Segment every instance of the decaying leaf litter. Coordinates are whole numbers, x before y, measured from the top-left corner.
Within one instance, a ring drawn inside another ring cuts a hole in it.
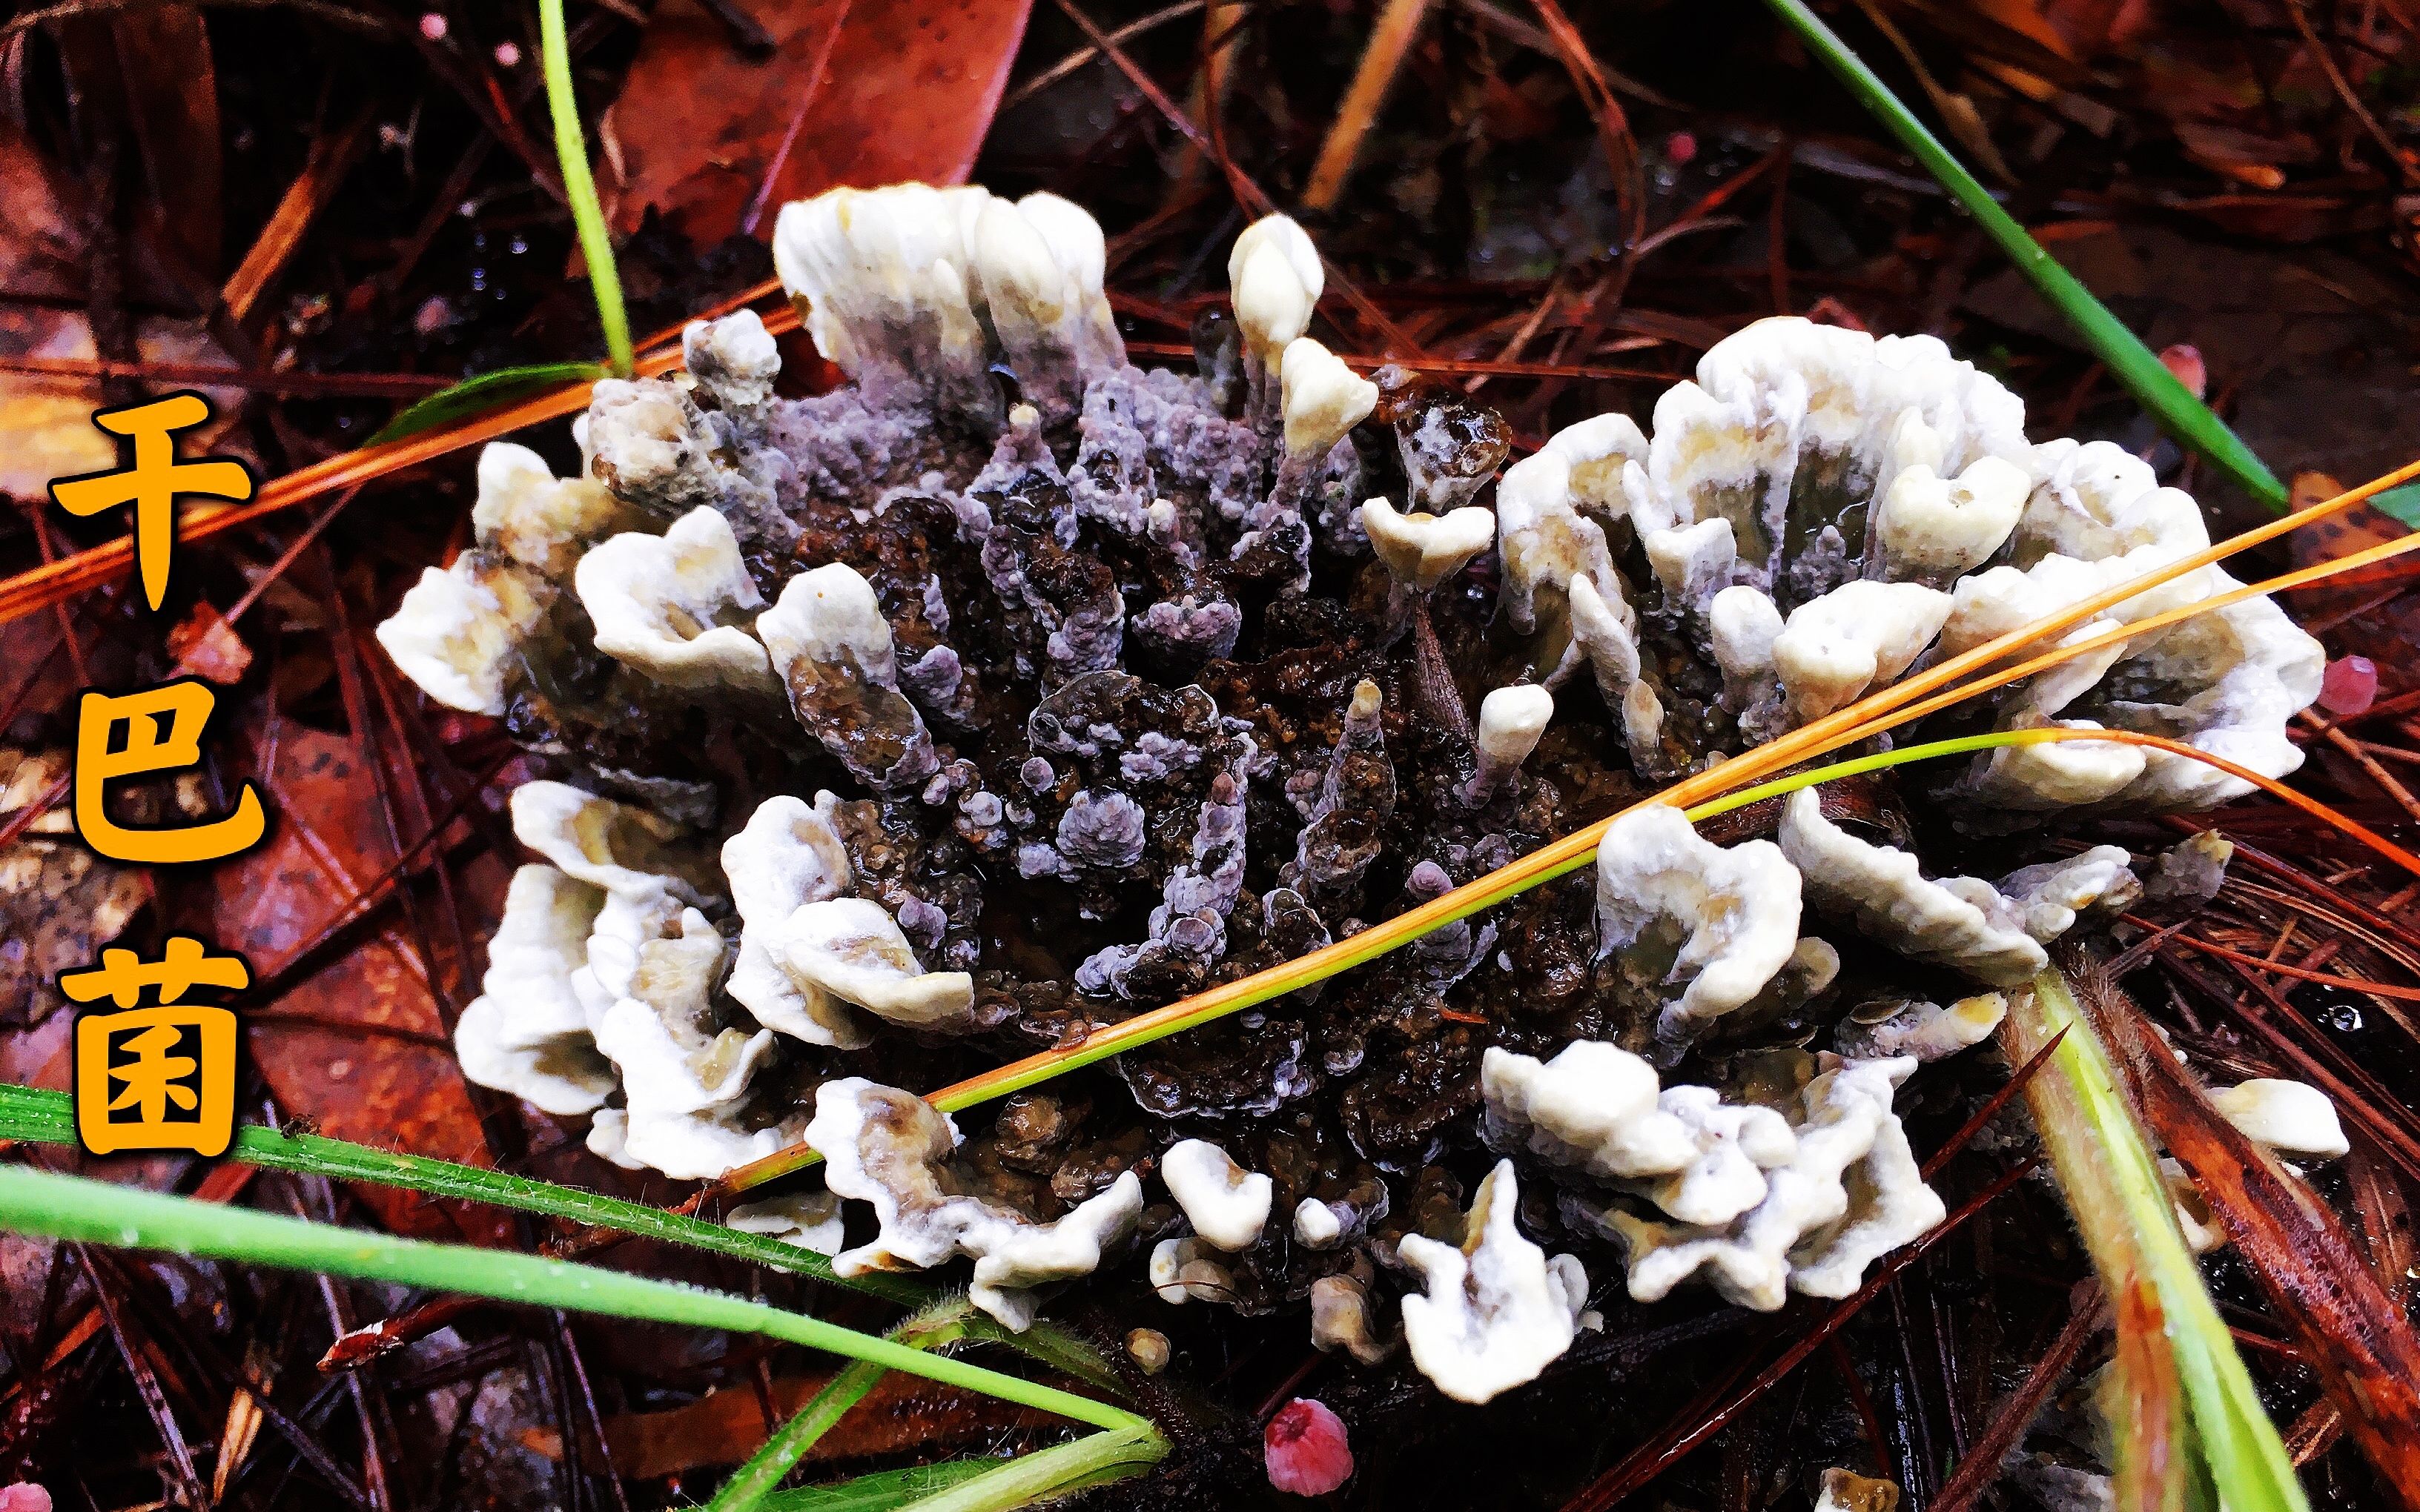
[[[1889,331],[1939,330],[2012,381],[2043,435],[2107,435],[2169,467],[2177,457],[2039,313],[1984,294],[1997,265],[1761,20],[1745,13],[1711,39],[1686,16],[1578,24],[1619,94],[1575,90],[1563,19],[1488,8],[1429,16],[1320,243],[1338,269],[1317,333],[1338,351],[1500,367],[1451,377],[1503,411],[1521,453],[1575,417],[1645,405],[1721,334],[1778,309]],[[1481,1412],[1445,1404],[1401,1373],[1366,1379],[1310,1353],[1300,1334],[1161,1309],[1143,1319],[1175,1335],[1165,1420],[1187,1441],[1169,1475],[1222,1503],[1263,1484],[1255,1418],[1308,1394],[1343,1412],[1361,1455],[1357,1496],[1540,1504],[1660,1467],[1631,1446],[1694,1440],[1712,1408],[1745,1399],[1718,1443],[1671,1472],[1664,1493],[1687,1502],[1794,1505],[1830,1465],[1883,1472],[1925,1502],[2067,1319],[2078,1265],[2050,1194],[2021,1183],[1962,1224],[1789,1376],[1765,1372],[1816,1319],[1750,1318],[1699,1303],[1623,1309],[1531,1390]],[[2268,17],[1894,16],[1940,90],[1978,103],[2000,155],[2028,164],[2015,208],[2088,270],[2097,245],[2157,270],[2211,225],[2247,246],[2323,243],[2269,266],[2282,289],[2272,329],[2156,274],[2103,290],[2147,335],[2208,343],[2202,372],[2260,453],[2363,476],[2392,463],[2403,356],[2388,299],[2399,271],[2391,94],[2350,107],[2329,85],[2335,54],[2385,57],[2409,39],[2397,16],[2305,18]],[[414,572],[466,542],[460,461],[221,539],[187,565],[253,648],[250,773],[349,760],[351,819],[294,840],[293,969],[255,1035],[290,1034],[328,1072],[267,1086],[280,1119],[362,1116],[351,1076],[395,1090],[388,1116],[454,1130],[475,1109],[487,1159],[592,1186],[615,1182],[560,1131],[467,1089],[426,1042],[467,1002],[500,872],[521,857],[478,785],[518,779],[499,733],[416,702],[367,638]],[[144,231],[147,163],[99,176],[121,220],[103,228],[93,277],[36,296],[82,321],[110,361],[135,363],[127,313],[172,312],[287,386],[324,371],[439,373],[597,352],[580,286],[514,270],[554,266],[569,237],[548,191],[530,35],[473,35],[472,17],[212,13],[209,32],[222,60],[324,49],[426,67],[349,172],[306,155],[287,114],[254,114],[288,161],[229,179],[272,231],[213,270]],[[631,1423],[712,1387],[761,1393],[744,1346],[717,1360],[685,1338],[630,1357],[638,1331],[478,1314],[313,1403],[306,1365],[337,1311],[360,1322],[406,1300],[133,1258],[61,1266],[35,1256],[51,1304],[12,1321],[11,1357],[61,1359],[10,1411],[37,1426],[98,1389],[147,1443],[242,1443],[233,1390],[309,1409],[253,1444],[228,1495],[275,1495],[280,1474],[376,1502],[664,1497],[666,1484],[607,1486],[593,1420]],[[1025,33],[977,181],[1064,193],[1102,215],[1130,348],[1184,350],[1190,315],[1217,301],[1226,243],[1321,158],[1371,19],[1211,8],[1129,31],[1114,62],[1059,66],[1078,45],[1153,17],[1043,10]],[[2319,1178],[2380,1263],[2395,1253],[2408,1134],[2398,1002],[2338,984],[2402,980],[2401,884],[2282,809],[2242,804],[2225,819],[2241,857],[2214,909],[2161,943],[2135,993],[2208,1076],[2296,1075],[2329,1088],[2377,1158]],[[2312,624],[2337,656],[2304,779],[2360,820],[2404,825],[2397,580],[2334,587]],[[39,750],[56,686],[165,663],[147,626],[105,591],[10,625],[30,649],[15,709]],[[87,63],[127,39],[24,35],[15,44],[85,87],[37,98],[24,129],[55,156],[26,167],[60,184],[92,141],[149,152]],[[342,450],[384,418],[332,377],[279,398],[266,379],[240,434],[274,471]],[[715,276],[644,227],[622,259],[643,331],[714,306],[767,276],[762,254],[723,247]],[[694,30],[692,69],[723,69],[755,44],[744,28],[668,9],[642,39],[617,12],[574,13],[584,93],[610,99],[621,58]],[[2344,1430],[2296,1373],[2292,1326],[2230,1292],[2220,1285],[2294,1449],[2321,1450]],[[262,1175],[238,1194],[251,1205],[329,1216],[367,1193]],[[989,17],[994,54],[927,83],[980,116],[1018,24]],[[1629,222],[1605,162],[1627,135],[1642,163],[1630,201],[1658,250],[1604,266]],[[732,98],[780,134],[758,161],[814,162],[827,121]],[[1534,1482],[1473,1489],[1470,1443],[1527,1435]],[[248,906],[223,878],[165,894],[136,930]],[[158,1496],[155,1472],[83,1457],[51,1431],[110,1506]],[[1990,1137],[1942,1179],[1955,1212],[2023,1155]],[[278,318],[232,329],[201,290],[282,288]],[[9,1044],[11,1080],[55,1076],[56,1013]],[[2256,409],[2320,367],[2345,381],[2264,435]],[[618,142],[647,143],[645,100],[625,93],[597,143],[610,193]],[[278,1316],[287,1358],[229,1360],[242,1318]],[[2319,1460],[2319,1491],[2362,1504],[2376,1491],[2345,1450]],[[2162,826],[2101,820],[2088,837],[2149,853],[2174,839]],[[1910,1114],[1919,1151],[1950,1138],[1972,1101]],[[2072,1381],[2032,1452],[2089,1432]],[[27,518],[23,564],[80,544],[59,521]],[[101,1320],[81,1300],[96,1273],[125,1280],[132,1301]],[[826,22],[833,57],[882,17],[861,4]],[[241,143],[244,67],[210,75]],[[2058,1495],[2058,1464],[2028,1460],[2010,1472],[2034,1496]],[[1668,1429],[1676,1368],[1708,1391]],[[1523,368],[1634,368],[1637,380],[1541,377]],[[1841,17],[1863,53],[1887,68],[1891,42]],[[1790,102],[1761,120],[1726,115],[1741,98]],[[390,1194],[366,1222],[413,1231]],[[126,1388],[149,1373],[167,1423]],[[1192,83],[1203,55],[1237,62]],[[395,1014],[395,980],[422,1005]]]

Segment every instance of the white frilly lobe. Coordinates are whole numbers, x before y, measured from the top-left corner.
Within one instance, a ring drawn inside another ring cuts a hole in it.
[[[1659,980],[1683,991],[1666,1006],[1659,1034],[1671,1039],[1752,1000],[1794,955],[1801,907],[1798,875],[1776,844],[1755,840],[1726,849],[1701,840],[1679,810],[1661,805],[1637,808],[1615,819],[1599,843],[1597,872],[1597,913],[1604,949],[1643,961],[1668,959],[1672,963]]]
[[[1788,1163],[1796,1155],[1796,1139],[1780,1113],[1753,1104],[1723,1104],[1714,1088],[1682,1086],[1659,1090],[1657,1073],[1646,1060],[1602,1041],[1575,1041],[1545,1063],[1493,1046],[1484,1054],[1481,1088],[1490,1142],[1501,1149],[1518,1144],[1552,1163],[1600,1180],[1624,1182],[1677,1220],[1697,1224],[1725,1224],[1761,1201],[1767,1189],[1763,1171]]]
[[[543,863],[518,868],[507,889],[503,918],[490,943],[481,995],[464,1007],[457,1025],[454,1043],[467,1079],[520,1098],[549,1114],[574,1115],[595,1112],[616,1086],[612,1068],[597,1051],[571,979],[586,963],[588,941],[604,892]]]
[[[1288,344],[1303,335],[1325,284],[1320,256],[1307,234],[1289,217],[1273,213],[1246,227],[1230,252],[1228,271],[1235,316],[1243,335],[1247,362],[1274,374]]]
[[[1579,1262],[1568,1254],[1549,1257],[1515,1227],[1516,1179],[1510,1160],[1499,1162],[1475,1193],[1459,1247],[1412,1233],[1399,1242],[1400,1258],[1424,1280],[1424,1292],[1403,1299],[1403,1324],[1415,1366],[1448,1397],[1479,1404],[1532,1380],[1571,1347],[1587,1296],[1588,1280]]]
[[[1884,1060],[1847,1061],[1817,1076],[1802,1092],[1805,1118],[1794,1127],[1798,1152],[1791,1163],[1766,1172],[1768,1194],[1758,1205],[1726,1226],[1668,1224],[1615,1207],[1598,1219],[1627,1249],[1629,1294],[1642,1303],[1660,1300],[1679,1284],[1703,1272],[1727,1301],[1760,1311],[1777,1310],[1790,1290],[1834,1299],[1853,1293],[1873,1259],[1925,1234],[1947,1215],[1943,1203],[1925,1183],[1891,1103],[1896,1088],[1916,1066],[1912,1057]]]
[[[794,911],[768,946],[773,960],[803,989],[812,988],[902,1026],[943,1033],[961,1032],[969,1026],[973,999],[971,976],[962,971],[926,972],[892,915],[877,903],[863,898],[832,898],[805,903]]]
[[[465,553],[448,569],[427,567],[392,615],[378,626],[376,637],[398,668],[433,701],[463,712],[500,717],[505,712],[513,658],[524,639],[540,625],[552,595],[526,573]]]
[[[869,1029],[826,991],[791,974],[775,956],[773,949],[797,908],[843,896],[851,886],[852,872],[847,854],[832,823],[838,797],[820,791],[813,807],[794,796],[781,794],[764,801],[742,828],[723,842],[721,856],[734,905],[743,924],[727,992],[767,1027],[809,1043],[853,1049],[870,1040]]]
[[[750,1081],[774,1048],[771,1030],[713,1029],[711,999],[724,962],[724,943],[702,912],[685,909],[672,933],[642,944],[628,995],[617,999],[597,1023],[595,1041],[620,1073],[625,1102],[622,1151],[628,1159],[679,1180],[711,1180],[742,1164],[771,1154],[795,1139],[797,1128],[779,1123],[750,1130],[739,1121]]]
[[[588,478],[556,479],[538,454],[511,442],[491,442],[483,449],[477,465],[478,491],[473,511],[475,545],[446,569],[429,567],[376,633],[382,646],[404,672],[433,700],[464,712],[502,716],[520,643],[539,625],[588,545],[614,530],[636,523],[637,516]]]
[[[976,1305],[1014,1331],[1030,1327],[1039,1304],[1031,1288],[1097,1270],[1103,1247],[1124,1238],[1142,1208],[1140,1178],[1131,1172],[1048,1225],[959,1192],[946,1163],[959,1139],[952,1119],[914,1095],[856,1077],[826,1082],[817,1091],[815,1113],[803,1136],[826,1162],[826,1182],[831,1194],[872,1204],[879,1229],[874,1241],[834,1256],[833,1268],[840,1275],[931,1268],[962,1254],[976,1260],[970,1296]]]
[[[571,974],[571,986],[593,1030],[616,1000],[628,994],[643,946],[670,933],[683,907],[706,903],[712,896],[710,871],[689,852],[682,827],[650,811],[595,795],[564,783],[542,780],[524,783],[512,793],[510,810],[516,839],[572,877],[598,889],[605,895],[588,936],[584,964]]]
[[[2072,857],[2012,873],[1998,886],[1973,877],[1925,878],[1914,853],[1861,841],[1824,817],[1815,790],[1804,789],[1788,798],[1778,832],[1779,846],[1802,876],[1807,898],[1820,911],[1854,918],[1868,935],[1910,959],[1949,966],[1993,987],[2022,986],[2048,964],[2043,945],[2066,933],[2086,909],[2125,907],[2141,890],[2121,848],[2103,845]]]
[[[1309,337],[1297,337],[1283,346],[1281,359],[1283,440],[1288,460],[1301,464],[1322,458],[1373,409],[1379,393],[1374,383],[1356,373],[1320,343]]]
[[[1933,640],[1952,607],[1949,595],[1916,583],[1888,583],[1861,579],[1839,587],[1793,609],[1772,645],[1773,661],[1798,723],[1809,723],[1853,702],[1869,691],[1895,681]]]
[[[2210,1101],[2229,1122],[2255,1142],[2288,1158],[2313,1160],[2338,1158],[2350,1151],[2333,1101],[2324,1093],[2305,1083],[2279,1078],[2254,1078],[2230,1088],[2212,1089]]]
[[[716,687],[769,694],[779,688],[764,645],[731,619],[752,617],[764,602],[744,566],[731,524],[712,507],[702,505],[672,523],[662,535],[622,533],[600,543],[580,560],[575,578],[580,598],[595,627],[596,648],[667,686],[695,688]]]
[[[1397,585],[1415,593],[1427,594],[1488,548],[1496,537],[1495,518],[1486,508],[1466,505],[1441,516],[1399,512],[1384,498],[1373,498],[1360,506],[1357,517],[1375,554]]]

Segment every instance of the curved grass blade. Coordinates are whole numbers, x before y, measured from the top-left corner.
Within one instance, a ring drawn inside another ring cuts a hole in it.
[[[2178,1227],[2172,1197],[2105,1046],[2061,973],[2054,968],[2037,976],[2031,996],[2016,994],[2003,1029],[2011,1056],[2023,1061],[2055,1041],[2047,1065],[2026,1085],[2025,1095],[2062,1192],[2107,1294],[2121,1301],[2149,1287],[2168,1356],[2180,1383],[2188,1430],[2165,1468],[2172,1478],[2196,1473],[2183,1459],[2196,1458],[2233,1512],[2309,1512],[2290,1459]]]
[[[789,1272],[910,1307],[931,1307],[940,1299],[938,1288],[908,1276],[876,1273],[847,1278],[836,1274],[824,1256],[778,1240],[652,1207],[503,1172],[246,1124],[237,1130],[226,1158],[256,1165],[421,1192],[437,1196],[475,1201],[659,1241]],[[1111,1393],[1122,1391],[1113,1371],[1079,1340],[1041,1321],[1020,1335],[978,1314],[963,1323],[970,1337],[1009,1346],[1048,1366]],[[0,1140],[70,1146],[77,1141],[70,1097],[65,1093],[0,1083]]]
[[[962,1460],[952,1464],[985,1467],[959,1477],[953,1469],[951,1483],[905,1499],[884,1502],[820,1502],[814,1490],[786,1494],[766,1502],[767,1512],[836,1512],[837,1508],[893,1509],[897,1512],[1007,1512],[1135,1475],[1167,1456],[1170,1443],[1147,1422],[1134,1427],[1106,1431],[1003,1461]]]
[[[2286,513],[2289,492],[2257,455],[2078,280],[2047,253],[1823,21],[1802,0],[1765,1],[1993,239],[2022,273],[2073,327],[2112,373],[2175,438],[2208,459],[2273,513]]]
[[[880,1366],[855,1361],[837,1373],[721,1488],[706,1512],[756,1512],[778,1489],[782,1481],[849,1410],[872,1391],[886,1372]],[[964,1297],[952,1297],[917,1314],[893,1328],[888,1336],[895,1342],[928,1350],[944,1350],[966,1337],[965,1323],[974,1311]]]
[[[773,1493],[761,1504],[765,1512],[898,1512],[927,1497],[1001,1466],[1000,1459],[965,1458],[898,1470],[876,1473],[823,1487],[805,1488]]]
[[[439,426],[456,424],[533,396],[538,393],[578,383],[587,383],[609,375],[606,366],[592,363],[552,363],[512,366],[483,373],[429,394],[400,410],[364,443],[365,448],[392,442]]]
[[[739,1297],[543,1257],[395,1238],[22,1167],[0,1167],[0,1228],[23,1234],[442,1289],[511,1303],[684,1326],[720,1329],[773,1338],[976,1392],[1125,1435],[1158,1436],[1146,1420],[1110,1405]]]

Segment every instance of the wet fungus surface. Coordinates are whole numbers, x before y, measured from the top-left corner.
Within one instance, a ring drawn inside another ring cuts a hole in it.
[[[1594,873],[1541,887],[1326,983],[951,1120],[910,1096],[1343,938],[1927,664],[2209,544],[2199,510],[2114,445],[2028,441],[2018,399],[1938,343],[1770,319],[1724,341],[1638,424],[1601,415],[1518,457],[1502,419],[1396,368],[1365,378],[1307,334],[1323,279],[1308,237],[1282,217],[1250,226],[1230,260],[1235,318],[1203,322],[1194,373],[1131,366],[1103,295],[1100,230],[1064,200],[901,186],[831,193],[782,212],[776,261],[816,344],[852,380],[812,399],[776,396],[776,348],[750,313],[690,327],[686,374],[597,386],[572,480],[505,444],[482,458],[475,547],[414,587],[380,639],[432,699],[503,719],[545,776],[515,793],[512,821],[530,851],[458,1041],[469,1075],[589,1127],[600,1155],[694,1180],[806,1138],[830,1172],[737,1216],[864,1270],[973,1261],[976,1303],[1018,1328],[1071,1276],[1164,1304],[1299,1314],[1315,1344],[1370,1367],[1406,1358],[1450,1396],[1480,1401],[1537,1376],[1621,1289],[1646,1304],[1694,1279],[1748,1308],[1854,1291],[1872,1260],[1941,1221],[1894,1104],[1989,1031],[2058,937],[2132,903],[2141,887],[2123,850],[2039,844],[2060,820],[2208,807],[2242,785],[2188,759],[2102,741],[2037,745],[1792,799],[1753,833],[1700,834],[1672,809],[1640,809],[1609,831]],[[1912,738],[2050,723],[2159,732],[2271,775],[2299,763],[2284,723],[2319,693],[2320,648],[2257,598],[2192,618],[1930,720]],[[2118,606],[2086,629],[2132,622],[2233,586],[2211,566]]]

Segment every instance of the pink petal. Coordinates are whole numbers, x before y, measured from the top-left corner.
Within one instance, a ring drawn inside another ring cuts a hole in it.
[[[1264,1431],[1264,1453],[1268,1477],[1274,1489],[1295,1495],[1321,1497],[1338,1489],[1353,1474],[1354,1463],[1344,1425],[1331,1410],[1316,1400],[1295,1398],[1277,1413]]]
[[[0,1488],[0,1512],[53,1512],[54,1503],[50,1493],[41,1486],[31,1483],[17,1483]]]
[[[2367,710],[2376,700],[2379,683],[2376,666],[2369,657],[2350,656],[2328,662],[2317,702],[2323,710],[2339,718],[2350,717]]]

